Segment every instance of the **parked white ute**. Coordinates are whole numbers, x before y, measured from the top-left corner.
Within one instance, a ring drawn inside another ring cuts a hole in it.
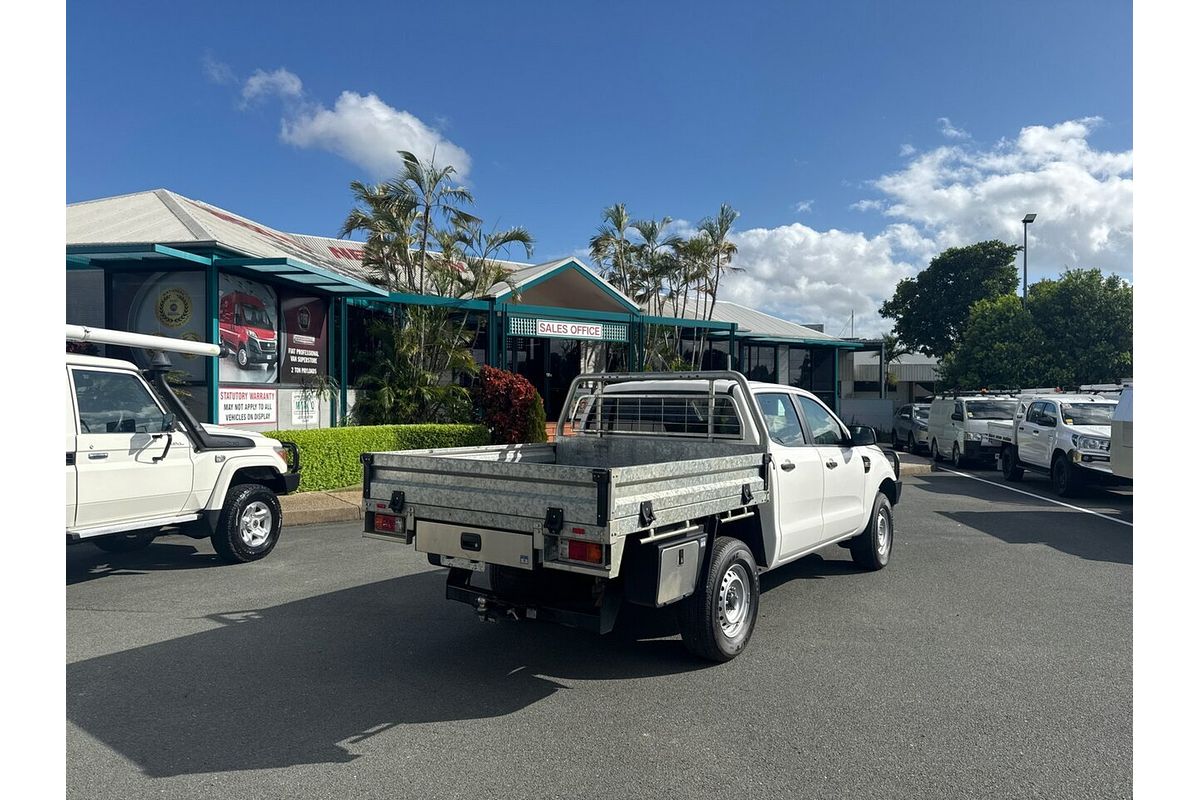
[[[211,540],[215,550],[226,563],[246,562],[262,558],[273,549],[280,535],[282,516],[277,495],[295,491],[300,479],[298,450],[293,443],[279,442],[257,434],[200,424],[173,393],[165,378],[170,366],[164,351],[216,356],[219,349],[216,345],[67,325],[67,340],[150,349],[154,355],[152,367],[144,373],[132,362],[71,353],[66,354],[66,542],[88,541],[111,553],[145,548],[157,535],[173,532]]]
[[[1118,483],[1122,480],[1113,474],[1111,466],[1111,427],[1116,401],[1094,394],[1052,394],[1046,395],[1022,396],[1012,421],[989,423],[989,438],[1001,447],[1001,467],[1007,480],[1020,481],[1027,469],[1048,473],[1055,491],[1061,496],[1070,496],[1086,483]]]
[[[365,535],[413,544],[436,565],[450,567],[446,597],[471,605],[480,616],[553,621],[605,633],[611,630],[623,600],[636,608],[675,605],[685,646],[702,658],[726,662],[741,653],[753,632],[759,606],[759,575],[833,543],[847,547],[855,563],[865,570],[881,570],[891,559],[894,537],[893,509],[901,493],[898,457],[878,448],[872,428],[846,426],[813,394],[784,385],[747,382],[740,373],[724,372],[581,375],[572,383],[553,443],[509,445],[363,454]]]

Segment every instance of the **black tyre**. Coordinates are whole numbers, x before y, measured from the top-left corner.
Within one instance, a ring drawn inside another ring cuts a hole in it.
[[[893,449],[898,450],[903,450],[905,446],[899,436],[898,432],[893,429],[892,434],[892,441]]]
[[[943,457],[939,450],[937,440],[933,439],[930,446],[930,450],[932,458],[935,462],[942,462]]]
[[[725,662],[734,658],[744,649],[750,638],[756,622],[760,590],[757,565],[750,549],[741,540],[719,536],[714,542],[707,572],[702,576],[694,594],[679,603],[679,622],[684,644],[693,655],[717,662]]]
[[[93,540],[93,544],[103,551],[110,553],[123,553],[132,552],[144,549],[152,543],[155,537],[155,533],[128,533],[103,537]]]
[[[272,490],[258,484],[239,484],[229,488],[215,531],[211,538],[213,546],[221,559],[228,563],[243,563],[261,559],[271,552],[278,540],[281,531],[282,515],[278,499]]]
[[[956,441],[952,446],[951,463],[956,468],[961,468],[963,465],[963,459]]]
[[[916,442],[914,434],[911,431],[908,436],[907,447],[908,451],[915,454],[917,452],[918,446]]]
[[[1024,474],[1024,469],[1019,466],[1017,452],[1014,447],[1005,447],[1002,452],[1000,457],[1001,467],[1005,479],[1011,482],[1017,482],[1021,480]]]
[[[866,570],[875,571],[883,568],[889,563],[893,545],[894,532],[892,506],[887,497],[881,492],[876,495],[871,515],[865,529],[857,536],[850,540],[850,551],[855,564]]]
[[[1053,459],[1051,470],[1051,479],[1054,490],[1060,496],[1066,497],[1071,496],[1078,491],[1080,481],[1078,480],[1077,471],[1065,455],[1059,454]]]

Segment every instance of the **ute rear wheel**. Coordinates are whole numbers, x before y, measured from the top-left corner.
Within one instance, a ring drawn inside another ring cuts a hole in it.
[[[1017,452],[1015,448],[1010,446],[1003,449],[1000,459],[1002,472],[1006,480],[1013,482],[1017,482],[1021,480],[1025,470],[1019,466]]]
[[[699,657],[718,662],[727,662],[742,652],[750,638],[756,623],[760,592],[757,566],[752,552],[741,540],[719,536],[714,542],[707,572],[702,575],[694,593],[679,603],[679,620],[683,641],[688,650]]]
[[[871,515],[866,528],[858,535],[849,541],[849,548],[855,564],[866,570],[875,571],[883,568],[889,563],[893,545],[894,533],[892,506],[887,497],[881,492],[876,495]]]
[[[213,546],[220,558],[228,563],[243,563],[263,558],[275,547],[281,531],[282,515],[278,497],[268,488],[258,484],[241,484],[230,487],[215,530],[211,538]]]

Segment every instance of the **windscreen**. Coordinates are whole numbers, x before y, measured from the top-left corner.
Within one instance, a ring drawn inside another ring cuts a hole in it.
[[[967,418],[979,420],[1010,420],[1014,416],[1018,401],[996,400],[970,400],[966,402]]]
[[[1116,404],[1100,403],[1063,403],[1061,411],[1064,423],[1068,425],[1094,425],[1107,426],[1111,425]]]

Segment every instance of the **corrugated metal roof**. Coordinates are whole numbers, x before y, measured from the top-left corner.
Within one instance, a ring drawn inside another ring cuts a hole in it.
[[[839,338],[790,321],[779,318],[740,304],[729,301],[717,300],[712,310],[712,321],[738,324],[738,334],[789,339],[799,339],[829,341],[843,341]],[[703,305],[694,299],[690,299],[685,309],[681,303],[674,309],[668,306],[665,310],[666,313],[674,312],[676,316],[695,317],[698,313],[703,316],[704,310]],[[686,312],[681,315],[679,311]]]

